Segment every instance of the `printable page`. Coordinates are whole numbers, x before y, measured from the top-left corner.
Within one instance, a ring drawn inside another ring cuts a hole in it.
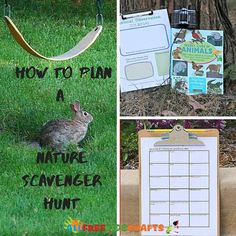
[[[163,231],[157,231],[143,232],[142,235],[169,235],[196,236],[202,235],[205,236],[216,236],[218,224],[218,194],[217,190],[218,182],[217,171],[218,167],[217,146],[217,137],[202,137],[197,138],[204,143],[204,146],[164,146],[154,147],[155,142],[162,140],[158,138],[145,137],[141,139],[141,224],[156,224],[164,226]]]
[[[170,25],[168,17],[167,10],[157,10],[152,13],[154,14],[143,13],[139,15],[123,17],[120,17],[120,33],[121,41],[120,48],[121,88],[121,92],[125,92],[153,87],[163,85],[168,83],[169,74],[170,56],[169,52],[170,50]]]

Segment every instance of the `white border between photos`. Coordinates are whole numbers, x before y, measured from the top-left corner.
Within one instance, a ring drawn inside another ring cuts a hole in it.
[[[117,224],[120,224],[120,217],[121,219],[120,210],[120,204],[121,200],[120,191],[121,184],[120,173],[120,119],[121,121],[120,116],[120,56],[119,52],[120,42],[120,19],[119,21],[120,13],[120,0],[117,0],[117,132],[117,148],[116,146],[117,152]],[[121,232],[117,232],[117,236],[119,236]]]

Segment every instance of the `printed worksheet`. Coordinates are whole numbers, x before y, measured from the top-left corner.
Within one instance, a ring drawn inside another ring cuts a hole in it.
[[[217,236],[218,230],[218,171],[217,137],[199,137],[197,138],[205,144],[201,146],[177,146],[173,145],[169,146],[156,146],[155,144],[162,140],[160,137],[143,137],[140,139],[141,185],[141,224],[154,224],[163,225],[163,231],[157,231],[143,232],[142,235],[161,235],[206,236]]]
[[[121,92],[125,92],[153,87],[168,84],[169,82],[170,49],[170,25],[167,10],[156,10],[156,11],[130,15],[120,17],[120,62]]]

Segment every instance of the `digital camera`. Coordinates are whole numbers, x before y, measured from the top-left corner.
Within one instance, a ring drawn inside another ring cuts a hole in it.
[[[197,27],[197,13],[194,6],[189,6],[187,10],[187,8],[182,8],[174,11],[172,15],[172,27],[177,28],[181,28],[196,29]]]

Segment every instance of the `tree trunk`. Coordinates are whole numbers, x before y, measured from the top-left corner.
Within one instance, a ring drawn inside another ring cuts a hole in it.
[[[166,7],[170,15],[176,7],[187,7],[190,5],[194,5],[198,13],[199,25],[200,29],[206,29],[224,30],[225,38],[225,65],[227,66],[230,64],[235,64],[236,60],[236,39],[234,30],[228,16],[228,6],[226,0],[166,0],[121,0],[121,12],[132,11],[147,9],[158,9],[162,7]]]
[[[130,12],[138,10],[155,9],[159,9],[165,7],[166,3],[166,1],[164,0],[147,0],[149,1],[143,0],[121,0],[121,11],[122,13],[126,12]]]

